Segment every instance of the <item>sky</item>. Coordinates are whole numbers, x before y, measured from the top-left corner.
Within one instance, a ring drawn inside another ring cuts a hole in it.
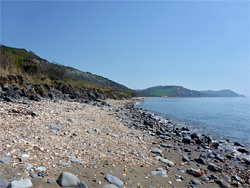
[[[249,1],[204,1],[200,0],[190,1],[5,1],[1,0],[1,14],[0,43],[7,46],[31,50],[41,57],[54,62],[103,76],[133,89],[142,89],[158,85],[177,85],[196,90],[211,90],[230,89],[241,94],[250,95],[250,76],[249,5]]]

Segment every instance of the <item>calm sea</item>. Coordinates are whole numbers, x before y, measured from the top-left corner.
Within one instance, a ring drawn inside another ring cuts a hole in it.
[[[211,135],[216,139],[223,139],[227,138],[233,141],[238,141],[244,144],[249,147],[250,145],[250,105],[248,97],[240,97],[238,98],[145,98],[145,101],[140,104],[141,108],[157,113],[163,117],[173,120],[177,125],[184,126],[189,126],[194,129],[203,133],[207,133]]]

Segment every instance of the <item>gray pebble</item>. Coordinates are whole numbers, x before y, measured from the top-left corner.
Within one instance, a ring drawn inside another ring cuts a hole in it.
[[[59,166],[66,166],[71,164],[68,162],[57,162],[59,163],[55,163]]]
[[[62,126],[54,125],[50,125],[50,129],[57,131],[62,130],[64,128]]]
[[[33,179],[37,179],[38,177],[38,176],[35,172],[31,171],[29,174],[31,178],[32,177]]]
[[[158,148],[154,148],[151,150],[152,153],[156,153],[161,154],[162,152],[162,150]]]
[[[56,179],[54,178],[52,178],[48,180],[47,183],[51,184],[56,183]]]
[[[106,180],[110,183],[115,185],[119,187],[125,184],[118,178],[109,174],[108,173],[105,177]]]
[[[0,158],[0,162],[4,164],[6,164],[10,163],[11,159],[11,157],[9,156],[5,156],[7,157]]]
[[[195,185],[201,185],[200,181],[196,180],[198,179],[193,178],[192,180],[191,178],[191,183]]]
[[[29,163],[27,165],[26,163],[23,167],[24,169],[29,170],[33,167],[33,165]]]
[[[8,181],[4,178],[0,178],[0,187],[7,187],[9,185]]]
[[[19,180],[15,180],[10,183],[8,187],[9,188],[27,188],[32,187],[32,183],[30,179],[26,178],[25,179]]]
[[[118,188],[116,185],[112,184],[107,184],[109,185],[105,185],[100,188]]]

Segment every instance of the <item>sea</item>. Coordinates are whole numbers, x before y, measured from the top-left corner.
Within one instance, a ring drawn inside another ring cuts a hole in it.
[[[235,142],[239,142],[243,144],[248,148],[250,148],[250,97],[217,97],[203,98],[144,98],[144,101],[137,105],[142,108],[160,116],[161,117],[172,120],[174,124],[180,127],[186,126],[194,131],[211,135],[215,140],[224,140],[229,139],[231,143]]]

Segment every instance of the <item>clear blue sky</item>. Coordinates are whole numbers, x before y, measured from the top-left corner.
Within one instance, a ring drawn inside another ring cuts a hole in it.
[[[231,89],[237,92],[249,95],[250,76],[249,59],[249,1],[125,1],[121,2],[109,1],[53,1],[42,1],[38,2],[32,1],[1,1],[1,44],[13,47],[23,48],[33,51],[45,59],[103,76],[134,89],[140,89],[158,85],[178,85],[197,90],[209,90]]]

